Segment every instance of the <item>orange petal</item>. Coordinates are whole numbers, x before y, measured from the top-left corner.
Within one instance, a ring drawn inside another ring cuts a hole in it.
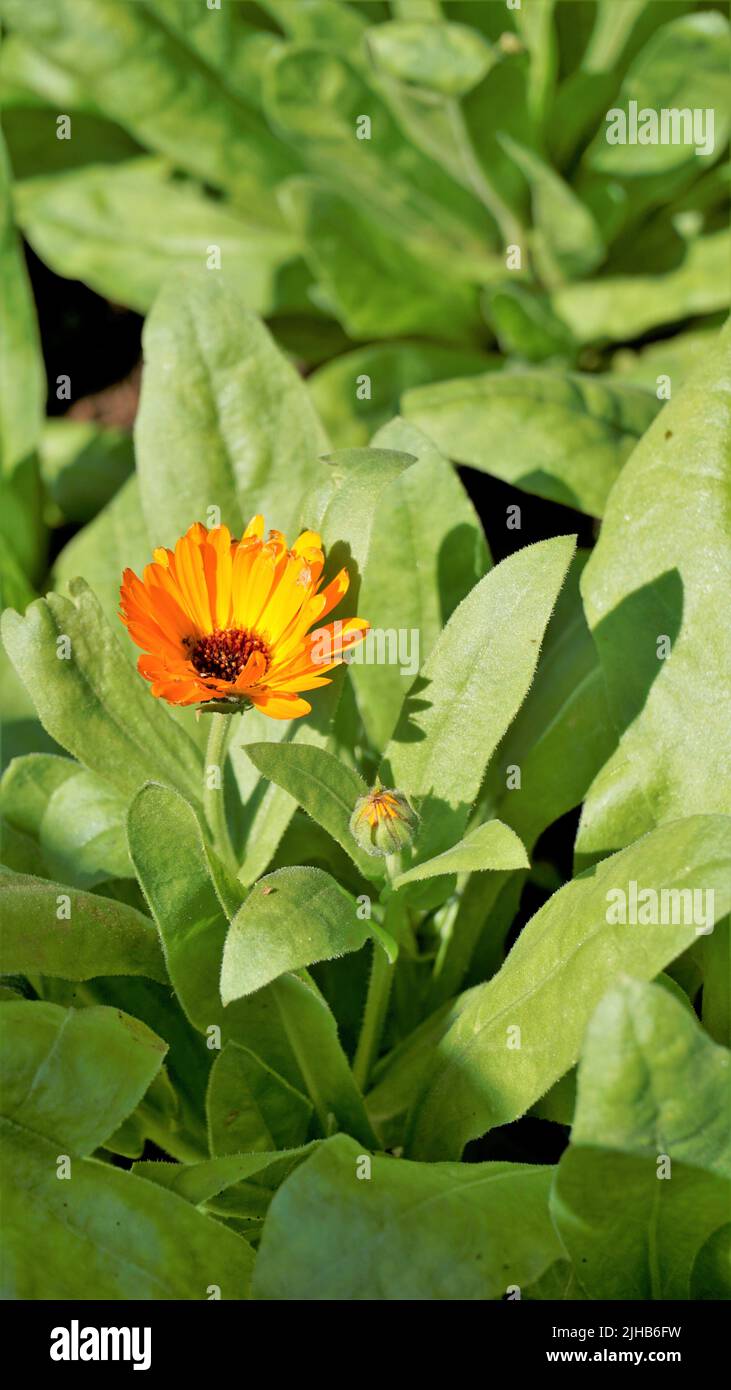
[[[187,536],[179,540],[176,545],[174,561],[174,576],[178,586],[183,607],[193,620],[201,633],[210,633],[214,627],[210,600],[206,583],[201,548]]]
[[[249,693],[249,697],[254,705],[269,717],[281,720],[300,717],[311,712],[311,705],[306,701],[291,693],[275,693],[267,689],[260,693],[253,691]]]
[[[208,538],[208,543],[203,550],[205,574],[216,629],[225,629],[231,625],[232,567],[231,538],[229,530],[225,525],[210,531]]]
[[[320,616],[324,617],[332,610],[348,591],[350,580],[347,569],[343,568],[327,586],[319,592],[319,596],[325,600]]]
[[[306,551],[313,550],[322,551],[322,540],[319,534],[310,530],[304,530],[296,540],[291,548],[294,555],[304,555]]]
[[[232,689],[237,692],[244,691],[262,679],[265,674],[267,665],[266,659],[261,651],[253,651],[244,667],[233,684]]]

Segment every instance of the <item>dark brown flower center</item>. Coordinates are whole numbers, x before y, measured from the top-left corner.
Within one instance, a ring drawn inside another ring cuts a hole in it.
[[[266,671],[270,661],[270,652],[266,643],[259,637],[243,629],[217,630],[200,638],[190,638],[185,640],[193,667],[203,677],[212,677],[223,681],[234,682],[254,652],[261,652],[264,657]]]

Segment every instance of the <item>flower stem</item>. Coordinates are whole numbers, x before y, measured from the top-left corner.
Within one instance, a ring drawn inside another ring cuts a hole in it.
[[[363,1021],[353,1064],[353,1076],[361,1091],[365,1091],[372,1067],[377,1057],[386,1016],[396,963],[392,964],[379,944],[374,941],[372,966]]]
[[[237,865],[226,822],[224,771],[229,724],[232,715],[215,713],[211,717],[205,760],[203,802],[205,817],[213,838],[214,846],[225,863],[236,870]],[[218,769],[219,777],[211,777],[214,769]]]
[[[391,962],[378,942],[374,941],[372,965],[363,1020],[353,1063],[353,1076],[361,1090],[365,1092],[373,1065],[377,1058],[386,1017],[397,961]],[[385,902],[384,925],[400,940],[403,910],[396,895],[389,889],[389,896],[383,895],[381,900]],[[401,869],[403,856],[399,852],[386,857],[387,877],[391,885]]]

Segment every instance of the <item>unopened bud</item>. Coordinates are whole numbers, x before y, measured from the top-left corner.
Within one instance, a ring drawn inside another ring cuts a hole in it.
[[[404,794],[400,791],[377,786],[366,795],[358,799],[350,820],[350,830],[358,845],[369,854],[383,857],[398,853],[413,844],[420,819]]]

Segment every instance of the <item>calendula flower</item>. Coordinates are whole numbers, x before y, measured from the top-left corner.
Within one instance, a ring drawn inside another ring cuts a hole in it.
[[[330,683],[325,673],[340,663],[347,651],[364,637],[369,624],[356,617],[312,629],[339,603],[349,587],[349,575],[343,568],[326,587],[319,589],[324,562],[321,537],[311,530],[302,533],[290,550],[282,533],[272,530],[265,541],[263,517],[253,517],[240,541],[233,539],[226,525],[209,530],[200,523],[193,524],[173,549],[155,549],[153,562],[146,566],[141,580],[128,568],[123,574],[120,615],[134,641],[142,650],[137,669],[151,685],[153,695],[180,706],[210,702],[232,711],[251,704],[277,720],[307,715],[312,707],[300,694]]]
[[[395,854],[412,845],[419,822],[419,818],[404,793],[396,789],[387,789],[377,785],[366,795],[357,799],[350,821],[350,830],[357,843],[369,854],[376,856]]]

